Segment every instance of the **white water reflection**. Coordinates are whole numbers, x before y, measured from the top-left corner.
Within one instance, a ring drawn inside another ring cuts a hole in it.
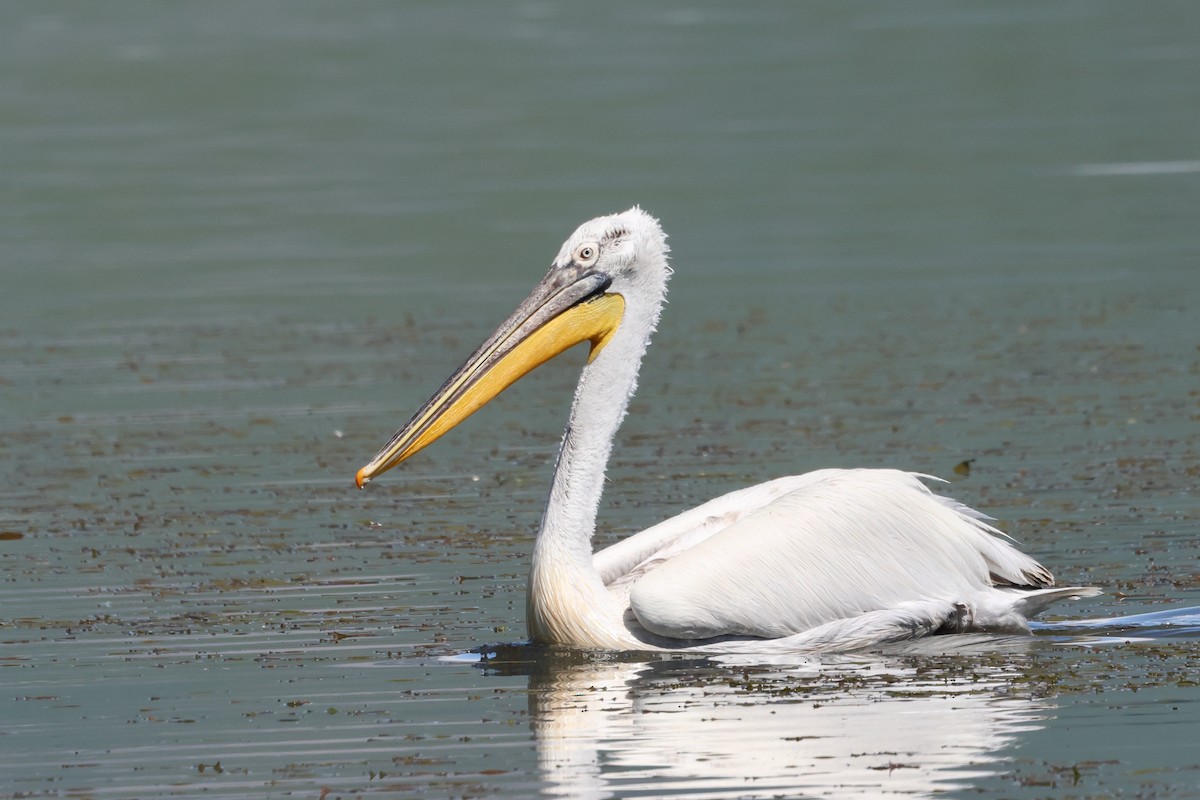
[[[1171,639],[1194,639],[1200,636],[1200,606],[1183,606],[1163,609],[1159,611],[1110,617],[1069,620],[1061,620],[1051,623],[1034,623],[1033,628],[1042,632],[1058,630],[1070,633],[1074,644],[1088,646],[1141,642]],[[1080,636],[1080,632],[1091,632],[1091,636]]]
[[[1007,658],[985,667],[975,661],[931,669],[927,660],[904,663],[849,659],[834,663],[803,662],[752,668],[692,660],[550,664],[555,659],[539,659],[530,680],[530,710],[538,748],[537,760],[550,797],[597,798],[643,794],[716,798],[786,796],[858,797],[897,794],[920,797],[970,785],[975,778],[997,773],[1017,735],[1042,727],[1053,706],[1012,686],[1021,671]]]
[[[1200,606],[1178,606],[1151,612],[1110,617],[1062,620],[1051,623],[1036,623],[1033,628],[1043,630],[1056,629],[1085,630],[1096,630],[1111,629],[1115,631],[1126,629],[1137,630],[1148,638],[1161,638],[1165,636],[1200,634]]]

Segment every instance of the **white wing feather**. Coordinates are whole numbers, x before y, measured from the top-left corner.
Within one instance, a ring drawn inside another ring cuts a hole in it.
[[[629,582],[635,570],[649,560],[669,558],[676,553],[684,551],[787,493],[805,485],[819,472],[804,475],[784,477],[723,495],[626,538],[594,554],[593,565],[605,584],[611,587]]]
[[[915,474],[891,470],[830,470],[787,478],[724,496],[597,554],[601,574],[617,572],[638,554],[642,558],[609,584],[614,591],[629,591],[629,604],[639,623],[652,633],[675,639],[702,639],[730,635],[778,638],[791,636],[829,623],[930,600],[939,608],[990,606],[1013,592],[995,586],[1050,587],[1054,582],[1043,566],[1018,551],[975,511],[931,493]],[[1014,596],[999,604],[1011,608]]]

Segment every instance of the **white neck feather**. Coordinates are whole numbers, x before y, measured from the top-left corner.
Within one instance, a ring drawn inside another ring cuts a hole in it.
[[[614,439],[636,387],[639,368],[662,305],[668,270],[663,262],[660,281],[626,295],[626,312],[617,332],[592,363],[583,368],[558,458],[553,481],[534,549],[527,599],[527,617],[530,637],[537,642],[613,648],[625,633],[621,618],[623,610],[614,603],[592,563],[592,541],[605,474]]]

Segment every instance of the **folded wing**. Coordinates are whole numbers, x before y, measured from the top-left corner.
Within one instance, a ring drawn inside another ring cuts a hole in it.
[[[783,638],[835,621],[924,601],[970,604],[1010,592],[1020,598],[1013,588],[1033,589],[1053,586],[1052,575],[966,506],[933,494],[915,474],[891,470],[824,470],[762,485],[776,490],[742,498],[744,509],[722,507],[736,504],[726,496],[689,513],[723,510],[728,522],[711,514],[670,520],[679,530],[659,531],[660,541],[642,540],[641,549],[659,545],[609,585],[629,584],[629,604],[639,623],[655,635],[680,639],[701,639],[729,635]]]

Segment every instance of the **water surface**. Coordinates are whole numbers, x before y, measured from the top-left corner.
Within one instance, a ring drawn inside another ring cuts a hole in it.
[[[0,537],[1,795],[8,797],[294,796],[914,796],[1029,797],[1190,796],[1197,782],[1200,422],[1200,236],[1198,12],[1187,4],[1033,2],[966,8],[944,2],[660,7],[364,3],[209,3],[195,7],[17,2],[0,9]],[[1059,607],[1032,639],[940,641],[923,648],[810,662],[600,659],[490,644],[522,641],[526,560],[581,353],[569,354],[528,379],[419,459],[357,493],[352,474],[526,292],[579,221],[638,203],[663,218],[678,272],[612,465],[598,538],[602,544],[744,484],[825,466],[896,466],[950,477],[949,492],[993,515],[1066,584],[1103,585],[1106,596]]]

